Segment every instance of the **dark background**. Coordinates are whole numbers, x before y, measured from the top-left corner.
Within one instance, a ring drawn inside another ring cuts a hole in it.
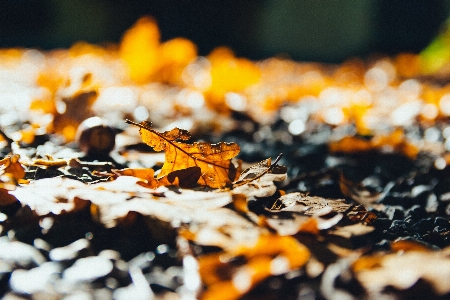
[[[43,49],[68,48],[75,42],[83,40],[92,43],[118,43],[124,32],[142,15],[152,16],[157,20],[161,33],[162,41],[179,36],[187,37],[196,43],[201,55],[206,55],[214,48],[221,45],[230,46],[238,55],[254,59],[259,59],[280,54],[299,60],[340,61],[355,55],[362,56],[376,52],[391,54],[407,51],[418,52],[423,49],[438,32],[448,15],[450,0],[304,0],[300,1],[282,0],[130,0],[0,0],[0,47],[22,47]]]

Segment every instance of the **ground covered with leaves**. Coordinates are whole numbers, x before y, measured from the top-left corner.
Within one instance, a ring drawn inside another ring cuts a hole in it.
[[[258,62],[236,57],[230,49],[218,48],[206,57],[198,57],[194,43],[180,38],[161,43],[156,23],[144,17],[125,33],[120,45],[99,46],[80,43],[70,49],[42,52],[32,49],[0,49],[0,230],[0,291],[4,299],[281,299],[448,299],[450,295],[450,155],[450,91],[447,68],[428,72],[421,57],[414,54],[351,60],[338,65],[295,62],[287,59],[273,58]]]

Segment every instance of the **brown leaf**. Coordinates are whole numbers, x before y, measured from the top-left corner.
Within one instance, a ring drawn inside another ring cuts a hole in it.
[[[375,214],[366,210],[362,205],[356,205],[348,204],[342,199],[328,199],[316,196],[308,196],[305,194],[298,192],[290,193],[282,196],[276,200],[270,209],[270,211],[285,211],[298,212],[306,215],[323,216],[333,212],[336,213],[342,213],[350,220],[355,222],[370,223],[377,219]]]
[[[243,171],[239,177],[233,184],[234,187],[241,186],[239,185],[245,184],[258,179],[267,174],[274,174],[272,181],[282,181],[286,179],[287,168],[285,166],[281,166],[277,164],[281,158],[283,154],[280,154],[272,165],[270,157],[250,167]]]
[[[287,177],[287,167],[277,165],[278,160],[281,158],[281,154],[272,165],[271,162],[271,158],[266,159],[258,163],[243,171],[238,180],[233,183],[233,194],[242,194],[248,197],[268,197],[274,195],[277,190],[277,188],[273,182],[279,181],[277,182],[284,181]]]
[[[356,224],[349,225],[337,228],[337,229],[330,232],[328,233],[345,238],[350,238],[356,236],[361,236],[369,233],[375,230],[375,228],[371,226],[366,226],[360,223],[356,223]]]
[[[270,209],[270,210],[275,211],[281,210],[284,211],[291,211],[300,212],[306,215],[317,215],[322,216],[327,214],[331,212],[338,212],[338,213],[347,211],[351,206],[350,204],[346,204],[344,199],[326,199],[321,197],[315,196],[308,196],[305,194],[299,192],[295,192],[284,195],[277,199]]]
[[[191,144],[176,142],[177,139],[186,140],[191,136],[187,131],[176,128],[161,134],[150,127],[148,122],[143,122],[138,124],[127,120],[127,122],[140,127],[140,132],[142,140],[156,151],[165,151],[165,162],[158,176],[160,178],[170,174],[174,171],[185,169],[191,167],[199,167],[201,170],[201,176],[197,183],[201,185],[207,185],[213,188],[221,188],[231,185],[230,172],[231,168],[231,159],[239,153],[240,149],[238,145],[234,143],[224,143],[212,144],[204,142],[198,142]]]

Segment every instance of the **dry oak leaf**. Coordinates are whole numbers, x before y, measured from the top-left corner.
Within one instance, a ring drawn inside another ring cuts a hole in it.
[[[175,171],[186,169],[190,167],[199,167],[201,170],[201,175],[197,183],[201,185],[207,185],[212,188],[222,188],[231,185],[231,180],[235,178],[235,168],[231,161],[240,151],[239,145],[235,143],[229,143],[221,142],[217,144],[212,144],[205,142],[196,142],[192,144],[188,144],[175,141],[180,140],[186,141],[191,137],[188,131],[177,128],[161,133],[151,128],[151,124],[145,121],[138,123],[126,120],[127,123],[140,127],[140,133],[142,140],[156,151],[165,151],[165,161],[157,178],[161,178]]]

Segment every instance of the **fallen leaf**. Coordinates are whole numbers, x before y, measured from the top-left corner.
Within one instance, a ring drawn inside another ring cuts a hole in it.
[[[139,127],[142,140],[156,151],[165,151],[165,162],[158,176],[160,178],[178,170],[186,169],[190,167],[199,167],[201,170],[201,176],[197,183],[201,185],[207,185],[213,188],[222,188],[231,185],[231,181],[230,176],[233,169],[231,159],[239,153],[240,149],[238,145],[234,143],[227,143],[223,142],[216,144],[212,144],[204,142],[196,142],[192,144],[186,144],[175,140],[187,140],[191,137],[188,131],[176,128],[162,133],[157,132],[150,127],[150,123],[146,122],[137,123],[127,120],[127,123],[135,125]]]
[[[272,211],[289,211],[300,212],[306,215],[315,215],[322,216],[330,213],[331,212],[338,212],[338,213],[347,211],[352,205],[345,203],[345,200],[341,199],[326,199],[321,197],[315,196],[309,196],[303,193],[295,192],[284,195],[277,199],[270,209]]]
[[[288,212],[288,211],[301,213],[305,215],[318,216],[324,216],[330,213],[343,213],[349,220],[356,222],[368,223],[369,224],[376,219],[376,215],[373,213],[368,211],[361,205],[355,205],[346,203],[344,199],[328,199],[316,196],[309,196],[303,193],[297,192],[284,195],[277,199],[269,210],[273,212],[280,211]]]
[[[249,198],[252,197],[268,197],[274,195],[277,190],[277,188],[274,183],[284,181],[287,177],[287,168],[284,166],[277,165],[278,160],[282,157],[279,155],[274,164],[271,164],[271,158],[266,159],[258,163],[243,171],[239,177],[238,180],[233,183],[233,194],[242,194]]]

